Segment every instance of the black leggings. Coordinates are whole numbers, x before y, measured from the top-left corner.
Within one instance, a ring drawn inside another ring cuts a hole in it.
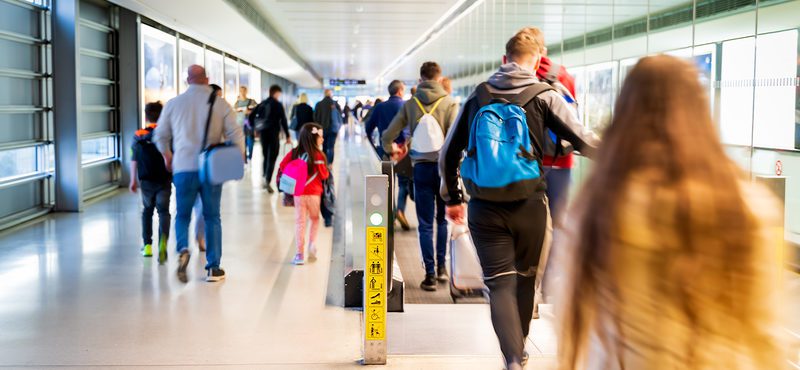
[[[468,214],[470,231],[479,257],[489,292],[492,323],[507,364],[517,363],[521,361],[533,311],[536,271],[545,238],[548,214],[547,209],[546,198],[543,193],[537,193],[526,201],[503,203],[490,202],[474,199],[470,201]]]

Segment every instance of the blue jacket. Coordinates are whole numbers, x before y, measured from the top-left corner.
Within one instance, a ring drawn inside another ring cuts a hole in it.
[[[386,101],[380,103],[373,108],[368,120],[365,124],[366,134],[368,138],[371,138],[373,131],[377,128],[380,136],[382,136],[384,132],[391,122],[394,117],[402,107],[405,101],[400,97],[396,96],[392,96]],[[394,142],[401,143],[405,141],[405,137],[401,135]]]

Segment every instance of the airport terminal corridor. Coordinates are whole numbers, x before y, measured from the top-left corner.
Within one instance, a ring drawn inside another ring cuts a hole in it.
[[[0,369],[246,369],[595,370],[654,369],[800,370],[800,0],[0,0]]]

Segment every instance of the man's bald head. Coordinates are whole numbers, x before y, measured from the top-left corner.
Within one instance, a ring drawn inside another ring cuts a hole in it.
[[[187,83],[191,85],[207,85],[209,81],[205,70],[202,66],[194,64],[190,66],[187,71]]]
[[[333,94],[332,90],[329,89],[325,89],[324,92],[324,96],[327,97],[332,97],[333,95]]]

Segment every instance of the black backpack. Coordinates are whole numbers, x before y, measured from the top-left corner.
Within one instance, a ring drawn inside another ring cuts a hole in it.
[[[138,152],[137,161],[137,171],[139,180],[142,180],[161,183],[170,181],[170,174],[166,168],[162,154],[151,140],[152,132],[146,135],[137,137],[134,143],[134,151]]]

